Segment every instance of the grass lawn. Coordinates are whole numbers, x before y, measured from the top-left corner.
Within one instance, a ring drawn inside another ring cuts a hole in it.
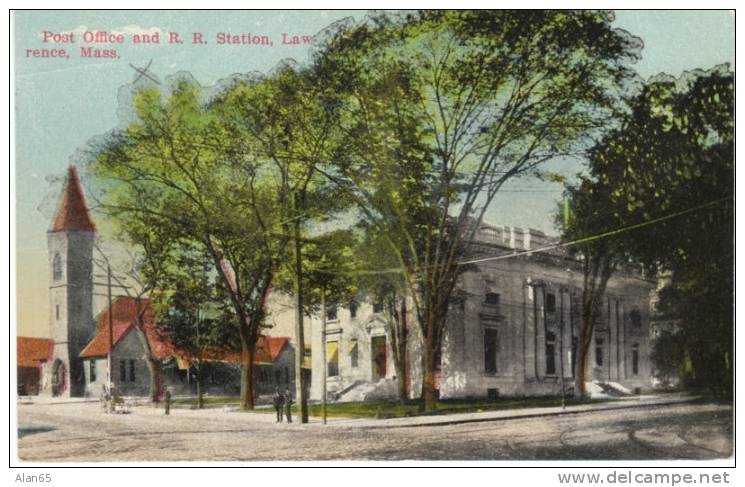
[[[239,404],[240,400],[238,396],[203,396],[203,402],[205,405],[216,404]],[[172,399],[172,404],[177,405],[196,405],[197,401],[196,397],[182,397],[178,398]]]
[[[520,409],[540,407],[552,407],[561,406],[560,398],[552,397],[499,398],[495,400],[481,399],[455,399],[438,401],[436,411],[428,413],[419,412],[419,400],[411,400],[404,403],[390,402],[363,402],[331,403],[327,404],[327,417],[367,418],[378,418],[382,419],[426,415],[479,412],[512,409]],[[235,396],[204,396],[204,405],[239,405],[239,398]],[[196,398],[192,397],[174,398],[173,405],[196,406]],[[571,405],[595,403],[606,401],[605,399],[576,400],[568,397],[565,405]],[[309,407],[309,416],[322,416],[322,405],[318,403],[311,403]],[[273,413],[274,409],[269,405],[260,405],[252,412]],[[292,409],[297,415],[298,409],[296,404]]]
[[[442,400],[438,402],[436,411],[429,413],[419,412],[419,401],[408,401],[402,404],[394,402],[365,402],[331,403],[327,404],[327,417],[365,418],[378,418],[382,419],[426,415],[478,412],[511,409],[519,409],[541,407],[553,407],[560,406],[560,400],[555,397],[532,397],[530,398],[504,398],[495,400],[479,399]],[[309,404],[309,416],[322,416],[322,404]],[[589,400],[579,401],[572,399],[567,399],[566,404],[571,405],[603,402],[604,400]],[[258,406],[253,412],[273,413],[274,409],[270,406]],[[293,409],[295,416],[299,413],[296,405]],[[233,403],[238,403],[237,399],[233,398]]]

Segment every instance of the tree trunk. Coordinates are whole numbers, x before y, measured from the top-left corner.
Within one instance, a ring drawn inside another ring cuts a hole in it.
[[[255,394],[254,379],[254,368],[253,359],[260,327],[264,317],[264,309],[270,292],[273,279],[272,271],[267,271],[266,278],[262,285],[259,300],[253,303],[253,308],[247,308],[244,298],[248,293],[241,293],[237,284],[238,279],[231,263],[223,258],[220,249],[212,241],[208,235],[205,242],[212,255],[220,277],[227,287],[228,293],[239,320],[242,358],[241,385],[241,393],[240,406],[241,410],[253,410]]]
[[[155,403],[159,402],[162,389],[162,379],[159,366],[151,357],[147,357],[146,362],[148,366],[151,381],[150,396],[151,400]]]
[[[254,366],[253,362],[254,354],[254,347],[250,346],[246,341],[242,339],[242,361],[241,382],[240,405],[240,409],[245,411],[254,409],[254,380],[253,382]]]
[[[394,365],[398,380],[398,390],[399,402],[403,403],[408,400],[409,392],[407,357],[408,326],[407,319],[406,297],[401,297],[400,307],[396,317],[395,327],[393,331],[396,335],[394,359]]]
[[[422,397],[423,409],[426,412],[431,412],[436,409],[435,372],[433,365],[434,359],[429,351],[425,351],[425,367],[423,371]]]
[[[424,341],[422,383],[422,404],[424,412],[433,412],[436,408],[436,386],[435,382],[436,370],[436,344],[431,335],[428,335]]]
[[[302,278],[303,274],[302,263],[302,245],[300,231],[300,218],[296,218],[294,222],[294,264],[296,304],[296,320],[295,327],[297,348],[296,353],[296,399],[300,412],[300,419],[301,423],[308,423],[308,414],[306,378],[303,369],[305,347],[304,338],[304,310],[303,285]],[[300,207],[300,195],[296,192],[293,202],[295,214],[297,215]]]
[[[201,363],[199,363],[196,368],[196,380],[197,402],[197,409],[203,409],[204,403],[203,393],[202,386],[202,370]]]
[[[587,359],[592,343],[595,322],[598,315],[599,307],[606,290],[609,279],[615,269],[615,264],[606,247],[598,246],[585,253],[584,278],[581,309],[580,326],[578,336],[578,346],[575,373],[575,387],[574,396],[578,399],[584,399],[588,396],[586,388]]]
[[[585,399],[587,396],[586,385],[586,372],[589,347],[590,341],[585,339],[585,335],[587,328],[586,318],[583,312],[582,314],[577,346],[577,356],[575,360],[574,383],[574,395],[575,399]]]
[[[135,297],[137,307],[137,311],[135,323],[138,337],[145,351],[145,361],[148,368],[150,379],[150,389],[149,393],[152,403],[158,403],[160,399],[160,395],[162,391],[162,385],[159,362],[154,359],[148,338],[143,324],[144,322],[143,316],[146,311],[142,304],[142,296]]]

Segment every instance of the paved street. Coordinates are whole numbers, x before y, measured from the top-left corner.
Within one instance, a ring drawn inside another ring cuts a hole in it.
[[[168,461],[208,460],[229,461],[274,460],[481,460],[642,459],[710,459],[730,457],[732,448],[732,406],[708,404],[681,404],[612,410],[455,424],[411,427],[369,427],[371,421],[335,420],[327,424],[274,424],[272,414],[227,412],[219,409],[197,411],[180,409],[165,417],[160,410],[144,406],[134,408],[130,414],[105,415],[96,403],[19,405],[19,454],[22,460],[50,462],[79,461]]]

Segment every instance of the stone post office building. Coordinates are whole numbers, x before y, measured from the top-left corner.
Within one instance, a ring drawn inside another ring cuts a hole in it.
[[[579,309],[582,287],[582,263],[559,248],[551,248],[557,241],[536,230],[484,224],[471,245],[470,258],[479,261],[460,277],[451,308],[437,376],[440,398],[547,395],[560,394],[562,378],[567,391],[572,387],[580,316]],[[611,277],[601,308],[601,317],[595,325],[588,363],[587,379],[623,392],[650,386],[649,301],[653,283],[628,270],[619,270]],[[331,309],[326,332],[328,395],[340,400],[361,400],[396,396],[396,372],[391,359],[390,340],[382,307],[366,302],[354,307]],[[417,397],[421,390],[421,364],[418,351],[418,328],[411,316],[406,371],[411,397]],[[323,341],[320,318],[315,316],[312,321],[313,376],[310,398],[321,399],[323,367],[321,349]]]

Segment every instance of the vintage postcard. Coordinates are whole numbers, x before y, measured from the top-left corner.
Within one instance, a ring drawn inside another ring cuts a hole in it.
[[[382,466],[401,461],[513,462],[558,461],[625,462],[686,460],[685,466],[734,465],[734,11],[543,10],[279,11],[19,11],[11,12],[15,228],[15,314],[11,358],[15,465],[199,462],[236,465],[290,461],[373,461]],[[729,473],[720,468],[687,483],[729,483]],[[604,483],[660,483],[619,471]]]

